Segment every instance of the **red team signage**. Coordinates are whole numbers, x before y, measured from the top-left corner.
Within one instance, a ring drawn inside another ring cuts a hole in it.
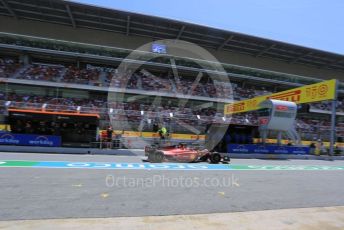
[[[275,95],[270,96],[265,99],[273,99],[285,101],[298,102],[300,102],[301,98],[301,95],[302,91],[300,90],[296,90],[291,92],[285,93],[283,93]]]
[[[277,107],[276,105],[276,110],[281,111],[288,111],[289,109],[287,106],[279,105]]]

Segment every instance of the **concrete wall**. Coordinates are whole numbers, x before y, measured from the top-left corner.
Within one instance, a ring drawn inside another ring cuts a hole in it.
[[[88,29],[78,28],[74,29],[73,27],[35,21],[21,19],[19,20],[9,17],[0,16],[0,31],[13,33],[59,39],[64,40],[103,45],[120,47],[124,48],[135,49],[144,44],[153,41],[152,39],[146,37],[130,36],[113,32],[99,31]],[[270,70],[287,73],[319,78],[326,79],[331,79],[335,78],[340,79],[344,79],[344,71],[338,71],[322,69],[298,64],[290,64],[282,61],[274,60],[269,58],[255,57],[235,52],[209,50],[216,58],[222,62],[227,63],[257,68]]]

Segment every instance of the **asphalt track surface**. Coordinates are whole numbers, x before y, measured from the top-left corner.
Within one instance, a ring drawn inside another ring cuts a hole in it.
[[[263,210],[291,208],[337,206],[344,205],[344,170],[206,170],[146,170],[69,168],[0,167],[0,220],[63,218],[136,216],[157,215],[192,214]],[[127,163],[141,163],[142,151],[135,151],[135,156],[79,155],[66,155],[23,153],[0,153],[0,161],[14,160],[21,161],[49,161]],[[296,165],[344,166],[344,161],[298,160],[279,160],[233,159],[230,165]]]

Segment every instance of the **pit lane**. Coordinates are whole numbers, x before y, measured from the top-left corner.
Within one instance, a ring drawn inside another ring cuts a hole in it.
[[[1,199],[0,220],[62,218],[134,216],[188,214],[210,213],[308,207],[331,206],[344,205],[344,190],[342,183],[344,176],[344,170],[330,170],[331,166],[338,168],[344,165],[343,161],[282,160],[234,159],[228,166],[237,165],[247,166],[251,165],[264,167],[273,165],[278,166],[290,166],[288,170],[156,170],[148,169],[140,170],[114,169],[110,168],[106,170],[87,167],[60,168],[52,167],[0,167],[0,195]],[[115,163],[130,163],[141,164],[142,151],[137,151],[134,156],[78,155],[19,153],[0,153],[0,161],[5,162],[10,160],[23,161],[48,162]],[[300,167],[317,165],[324,168],[310,170],[300,169]],[[116,179],[121,180],[116,184]]]

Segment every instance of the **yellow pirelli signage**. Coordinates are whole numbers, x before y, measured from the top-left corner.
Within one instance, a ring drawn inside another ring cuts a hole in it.
[[[259,104],[267,99],[272,99],[295,102],[297,104],[301,104],[335,99],[336,93],[336,84],[337,80],[334,79],[326,81],[289,90],[283,91],[278,93],[256,97],[251,99],[240,101],[225,105],[224,110],[224,115],[238,113],[247,112],[259,109]]]

